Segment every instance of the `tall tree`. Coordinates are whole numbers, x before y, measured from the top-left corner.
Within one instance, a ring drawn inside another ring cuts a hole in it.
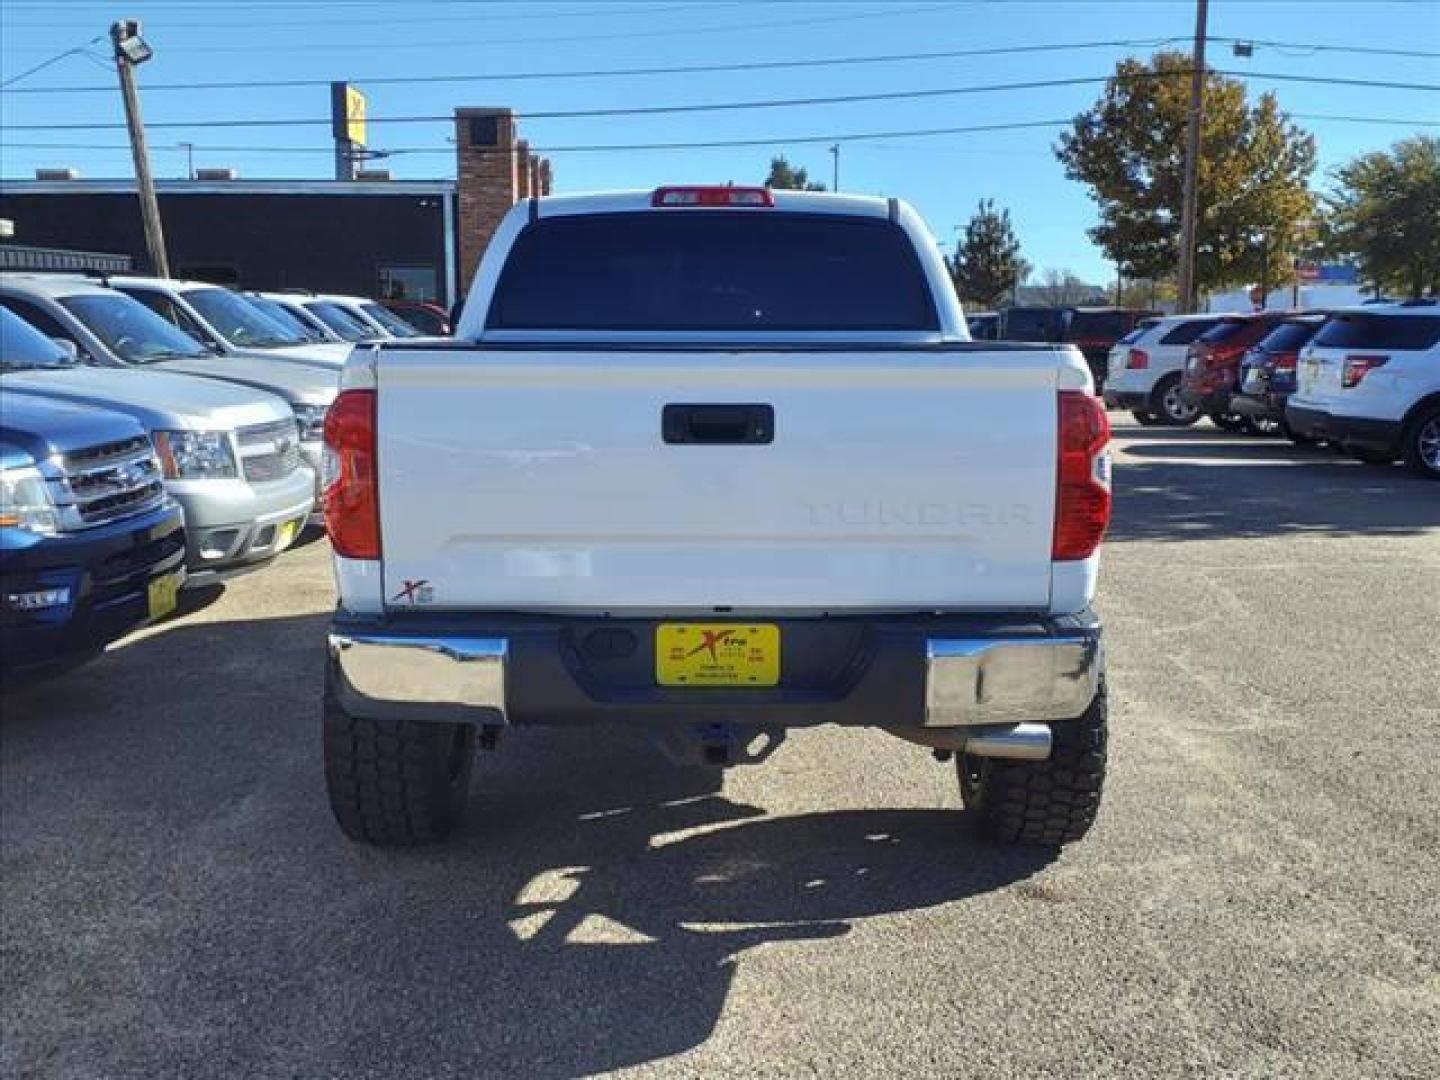
[[[1389,152],[1379,151],[1360,156],[1334,172],[1335,187],[1325,199],[1327,216],[1325,246],[1332,254],[1355,258],[1366,281],[1418,297],[1427,292],[1440,295],[1440,137],[1421,135],[1396,143]]]
[[[1031,267],[1020,255],[1020,244],[1013,230],[1008,209],[997,209],[991,199],[980,200],[977,210],[966,226],[964,238],[953,257],[946,261],[957,292],[963,302],[988,309],[998,307],[1029,274]]]
[[[809,181],[808,173],[805,168],[792,166],[783,155],[772,157],[768,176],[764,185],[773,189],[814,191],[825,191],[827,187],[822,183]]]
[[[1122,60],[1093,108],[1077,116],[1054,150],[1070,177],[1088,185],[1100,211],[1100,224],[1088,233],[1127,277],[1162,278],[1173,273],[1178,257],[1191,57],[1179,52],[1159,52],[1148,63],[1134,58]],[[1316,165],[1314,138],[1293,124],[1268,92],[1250,106],[1243,83],[1207,71],[1204,81],[1204,117],[1197,197],[1196,285],[1203,291],[1252,282],[1267,282],[1272,288],[1292,279],[1294,254],[1315,205],[1307,185]]]

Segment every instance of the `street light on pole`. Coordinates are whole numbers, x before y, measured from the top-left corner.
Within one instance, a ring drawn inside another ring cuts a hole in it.
[[[187,167],[186,178],[190,180],[195,180],[195,175],[193,158],[194,150],[194,143],[183,141],[177,144],[186,151],[187,159]]]
[[[115,22],[110,31],[129,132],[147,248],[153,271],[157,276],[166,278],[170,276],[158,206],[135,82],[134,68],[150,59],[154,52],[143,39],[139,20],[129,19]]]

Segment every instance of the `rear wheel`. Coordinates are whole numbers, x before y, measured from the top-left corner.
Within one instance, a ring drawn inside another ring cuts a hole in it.
[[[1162,422],[1161,418],[1152,413],[1137,410],[1132,412],[1132,416],[1141,426],[1156,426]]]
[[[327,692],[323,720],[325,774],[331,807],[340,828],[350,839],[382,846],[410,846],[439,841],[450,833],[464,812],[475,753],[476,731],[471,725],[407,721],[379,721],[350,716]]]
[[[957,769],[963,806],[974,816],[981,834],[998,843],[1056,846],[1078,840],[1088,832],[1098,814],[1106,768],[1107,730],[1107,698],[1104,684],[1082,717],[1052,724],[1052,751],[1049,760],[1037,762],[957,755]]]
[[[1419,475],[1432,479],[1440,479],[1440,405],[1436,405],[1423,412],[1408,425],[1403,441],[1406,464]]]
[[[1171,426],[1190,426],[1197,422],[1201,415],[1200,408],[1186,400],[1181,391],[1179,374],[1164,378],[1152,391],[1151,402],[1154,413],[1164,423]]]

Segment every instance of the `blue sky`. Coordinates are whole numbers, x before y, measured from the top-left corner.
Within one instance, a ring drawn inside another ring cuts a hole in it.
[[[1163,39],[1189,39],[1195,15],[1193,1],[1084,3],[909,0],[751,2],[395,0],[132,0],[0,0],[0,82],[106,31],[116,14],[140,17],[157,56],[139,72],[147,123],[328,117],[328,93],[323,87],[166,91],[157,85],[171,82],[346,78],[368,92],[372,146],[436,151],[395,155],[385,163],[398,178],[454,175],[447,123],[384,124],[383,117],[446,115],[457,105],[506,106],[527,113],[877,93],[1108,75],[1120,56],[1152,52]],[[789,142],[797,137],[1047,121],[1073,116],[1095,99],[1098,84],[868,102],[652,116],[522,119],[522,133],[539,147],[755,139],[764,145],[712,149],[552,152],[558,191],[650,186],[675,181],[760,181],[772,153],[782,153],[828,184],[833,163],[827,145]],[[1059,127],[910,138],[845,139],[839,155],[842,190],[904,196],[946,241],[986,196],[1010,208],[1026,257],[1038,267],[1067,268],[1094,282],[1114,274],[1084,234],[1095,213],[1084,188],[1066,179],[1050,149]],[[1440,51],[1440,0],[1400,2],[1212,0],[1211,35],[1287,43],[1257,47],[1249,60],[1233,57],[1229,44],[1212,43],[1210,62],[1224,70],[1440,84],[1440,60],[1290,47],[1321,46]],[[49,125],[123,122],[105,39],[87,55],[70,55],[12,88],[98,86],[97,92],[52,94],[0,92],[0,176],[25,177],[40,165],[74,165],[88,178],[130,176],[123,130],[59,131]],[[1251,92],[1275,89],[1283,107],[1294,114],[1382,118],[1400,122],[1364,123],[1303,119],[1318,140],[1322,170],[1416,132],[1420,121],[1440,123],[1440,93],[1277,82],[1255,78]],[[157,176],[182,176],[187,163],[179,141],[196,143],[196,165],[235,165],[245,177],[324,177],[331,169],[328,126],[151,129]],[[752,62],[1109,41],[1143,44],[1026,54],[733,73],[367,86],[366,78],[444,74],[483,75]],[[112,149],[31,148],[34,143],[98,144]]]

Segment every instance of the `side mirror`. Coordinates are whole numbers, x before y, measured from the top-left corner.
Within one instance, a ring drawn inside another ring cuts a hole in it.
[[[78,362],[81,358],[80,350],[74,341],[66,338],[53,337],[49,339],[65,354],[66,358],[72,362]]]

